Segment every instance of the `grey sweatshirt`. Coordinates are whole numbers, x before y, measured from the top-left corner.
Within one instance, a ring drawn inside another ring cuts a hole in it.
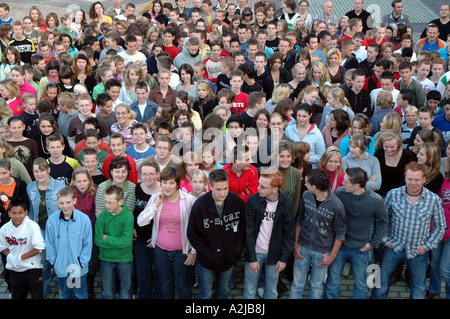
[[[343,158],[342,162],[344,172],[348,168],[360,167],[366,171],[368,178],[370,178],[374,174],[376,174],[376,180],[367,182],[366,186],[366,190],[376,191],[380,189],[382,181],[381,171],[379,161],[377,158],[366,152],[364,157],[362,161],[356,159],[349,153]]]

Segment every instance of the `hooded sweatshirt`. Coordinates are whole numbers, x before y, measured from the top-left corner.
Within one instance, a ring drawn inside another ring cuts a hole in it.
[[[198,62],[202,62],[203,60],[201,55],[199,51],[194,57],[189,51],[187,43],[189,38],[186,38],[184,43],[183,50],[181,53],[176,56],[173,63],[176,68],[179,69],[182,64],[188,64],[192,66],[192,67]]]
[[[99,259],[104,261],[113,262],[131,262],[133,259],[133,239],[134,219],[134,215],[128,208],[126,204],[124,204],[120,213],[116,215],[113,215],[106,210],[102,211],[99,215],[95,225],[95,243],[99,248]],[[103,241],[102,237],[104,233],[106,236]]]

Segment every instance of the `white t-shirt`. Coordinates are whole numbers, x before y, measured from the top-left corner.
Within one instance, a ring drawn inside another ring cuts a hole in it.
[[[266,199],[266,209],[260,228],[256,242],[255,248],[255,252],[262,254],[267,254],[269,249],[269,245],[273,227],[274,217],[277,207],[279,200],[271,201]]]
[[[378,88],[371,91],[370,95],[371,99],[371,106],[374,111],[375,112],[379,110],[380,108],[377,104],[377,96],[379,92],[383,90],[382,88]],[[397,105],[397,99],[399,92],[400,91],[394,88],[390,93],[392,94],[393,100],[393,104],[392,109],[394,109]]]

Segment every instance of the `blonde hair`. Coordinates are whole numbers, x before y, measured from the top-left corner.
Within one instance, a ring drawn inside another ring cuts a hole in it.
[[[286,83],[280,83],[274,88],[271,100],[272,104],[276,104],[281,100],[285,98],[289,98],[290,92],[290,86]]]
[[[332,88],[329,92],[329,96],[330,95],[334,98],[339,100],[339,102],[351,109],[351,107],[346,97],[345,98],[345,93],[341,88],[337,87],[336,88]]]
[[[1,98],[0,99],[0,119],[9,119],[12,115],[13,117],[13,113],[11,109],[8,105],[5,99]]]
[[[329,146],[325,151],[321,157],[318,164],[318,167],[326,167],[327,164],[330,159],[334,156],[338,156],[340,164],[336,170],[336,176],[339,176],[342,172],[343,171],[342,166],[342,155],[339,148],[335,146]]]
[[[392,108],[393,101],[393,97],[391,93],[388,91],[383,90],[378,93],[376,100],[377,105],[381,108],[388,108],[388,107]]]
[[[393,130],[399,134],[401,134],[402,127],[403,123],[401,116],[397,113],[387,113],[383,119],[384,125],[384,129],[387,130]]]
[[[380,134],[376,142],[375,147],[378,150],[382,149],[383,147],[384,142],[394,140],[398,141],[397,142],[397,154],[403,147],[403,143],[402,138],[400,134],[394,130],[390,129],[389,129],[380,133]]]
[[[330,49],[327,53],[327,57],[326,55],[327,64],[329,59],[332,55],[336,54],[338,57],[338,63],[342,62],[341,61],[341,54],[340,50],[336,48],[334,48]]]
[[[139,77],[137,81],[138,82],[145,82],[145,76],[142,70],[141,66],[140,66],[135,63],[128,63],[125,69],[123,78],[126,89],[134,85],[130,82],[129,73],[133,70],[137,73]]]

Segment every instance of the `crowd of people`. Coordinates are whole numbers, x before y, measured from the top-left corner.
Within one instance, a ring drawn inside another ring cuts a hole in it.
[[[2,274],[13,299],[46,297],[55,276],[60,299],[94,299],[94,278],[100,273],[102,299],[193,299],[193,288],[198,286],[198,299],[228,299],[237,277],[236,262],[245,262],[243,298],[277,299],[287,292],[292,300],[303,298],[304,285],[309,281],[309,298],[339,299],[340,281],[352,271],[354,299],[387,299],[391,285],[404,277],[410,288],[411,298],[430,299],[440,294],[444,282],[446,297],[450,297],[450,197],[450,5],[442,5],[439,17],[428,24],[417,42],[408,16],[403,11],[403,0],[394,0],[380,22],[364,9],[363,0],[356,0],[344,17],[334,16],[332,1],[324,0],[320,15],[311,16],[307,0],[258,1],[251,7],[247,0],[229,1],[194,0],[192,8],[186,7],[186,0],[151,0],[138,12],[135,4],[114,0],[112,8],[104,8],[101,2],[92,3],[88,13],[80,9],[68,16],[46,15],[35,5],[27,13],[10,11],[8,4],[0,2],[0,214],[0,248],[4,270]],[[375,266],[378,285],[368,286],[369,265]]]

